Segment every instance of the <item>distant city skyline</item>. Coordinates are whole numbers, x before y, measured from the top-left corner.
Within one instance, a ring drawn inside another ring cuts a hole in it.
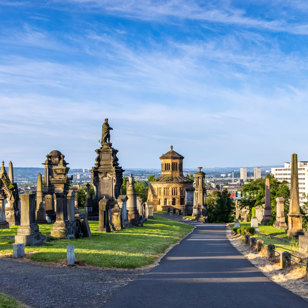
[[[109,1],[105,0],[33,0],[0,0],[0,108],[1,112],[0,129],[1,133],[0,160],[11,161],[18,167],[40,167],[49,152],[56,149],[63,153],[71,168],[91,168],[94,164],[104,119],[108,118],[112,128],[111,141],[117,150],[122,168],[160,168],[159,156],[169,150],[171,144],[174,150],[184,156],[184,168],[211,167],[245,167],[276,166],[290,160],[292,153],[297,153],[300,160],[308,160],[307,99],[308,95],[308,1],[274,0],[269,2],[264,0],[243,1],[215,0],[206,1],[188,0]]]

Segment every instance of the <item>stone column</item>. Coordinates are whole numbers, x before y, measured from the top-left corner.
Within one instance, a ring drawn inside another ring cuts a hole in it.
[[[122,211],[122,216],[123,224],[124,228],[129,228],[129,224],[127,214],[127,200],[128,200],[127,196],[121,195],[120,196],[117,200],[116,200],[119,206]]]
[[[130,224],[137,226],[139,225],[139,216],[137,208],[137,202],[136,198],[137,198],[134,186],[133,180],[133,176],[132,173],[129,177],[129,181],[127,183],[127,198],[128,196],[127,205],[127,210],[128,220]]]
[[[12,184],[14,183],[13,167],[13,165],[11,161],[9,163],[9,178]]]
[[[297,237],[299,235],[303,234],[302,227],[302,215],[300,214],[299,201],[299,197],[298,174],[298,163],[297,154],[293,154],[292,156],[291,167],[291,183],[290,200],[290,204],[288,218],[288,236],[293,236]]]
[[[46,223],[46,212],[44,206],[43,200],[42,181],[42,176],[39,172],[37,178],[37,183],[36,202],[36,222],[42,224]]]
[[[62,193],[57,192],[55,193],[56,197],[56,220],[51,231],[51,236],[57,238],[65,238],[68,236],[67,223],[68,225],[67,218],[67,210],[65,209],[67,206],[67,201],[66,196]]]
[[[287,227],[284,214],[284,198],[280,197],[277,197],[276,200],[276,221],[274,226],[279,229],[286,229]]]
[[[67,211],[68,221],[72,223],[74,220],[75,222],[75,191],[72,191],[74,192],[68,194],[67,199]]]
[[[205,178],[205,173],[201,171],[203,167],[199,167],[198,166],[199,170],[195,175],[195,197],[193,210],[193,214],[199,222],[205,222],[205,218],[203,215],[203,213],[205,209],[205,186],[204,182]]]
[[[4,229],[9,228],[9,225],[5,218],[5,211],[4,198],[0,198],[0,229]]]
[[[262,224],[265,224],[269,222],[272,218],[271,208],[270,191],[270,179],[267,177],[266,176],[265,183],[265,199],[264,212],[263,221],[262,219]]]
[[[45,242],[45,237],[39,232],[39,228],[35,221],[35,194],[24,194],[19,197],[21,197],[21,223],[16,236],[15,237],[15,243],[19,244],[23,243],[26,246],[30,246],[41,245]]]

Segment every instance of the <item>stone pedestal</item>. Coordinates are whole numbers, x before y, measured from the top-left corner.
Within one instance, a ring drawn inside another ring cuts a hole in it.
[[[99,231],[108,232],[110,232],[111,231],[110,226],[110,211],[108,203],[110,201],[105,197],[99,201]]]
[[[127,204],[127,214],[129,223],[135,226],[138,226],[139,224],[139,216],[137,206],[137,197],[134,186],[134,182],[132,174],[131,174],[127,183],[127,199],[128,197]]]
[[[21,197],[21,224],[15,237],[15,244],[23,244],[26,246],[30,246],[41,245],[45,242],[45,237],[39,232],[39,228],[35,221],[35,195],[23,194]]]
[[[300,214],[299,201],[299,195],[298,172],[298,165],[297,154],[293,154],[292,156],[291,167],[291,183],[290,200],[290,204],[288,218],[288,236],[296,237],[303,234],[302,227],[302,215]]]
[[[57,238],[67,238],[69,234],[69,228],[67,218],[67,200],[64,194],[62,193],[56,193],[56,222],[55,222],[51,231],[51,236]]]
[[[284,198],[280,197],[276,198],[276,221],[274,225],[276,228],[281,229],[287,229],[287,225],[285,220],[284,211]]]
[[[43,202],[42,180],[42,177],[40,173],[39,173],[37,177],[37,183],[36,202],[36,222],[40,224],[42,224],[47,223],[46,218],[46,213],[45,208]]]
[[[51,223],[55,221],[56,219],[56,215],[54,205],[55,204],[54,199],[55,199],[53,195],[49,194],[46,194],[44,198],[44,204],[48,224],[49,223]]]
[[[111,210],[112,230],[114,231],[118,231],[123,229],[122,211],[118,204],[116,204]]]
[[[288,233],[287,231],[288,236],[292,237],[296,237],[300,235],[303,235],[304,233],[302,229],[302,215],[300,214],[289,214],[288,217]]]

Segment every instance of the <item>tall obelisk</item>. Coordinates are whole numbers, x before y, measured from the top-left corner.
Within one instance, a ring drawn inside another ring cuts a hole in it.
[[[302,215],[300,214],[299,201],[299,195],[298,172],[298,163],[297,154],[292,154],[291,169],[291,183],[290,200],[290,204],[288,218],[288,236],[292,236],[295,237],[299,235],[303,234],[302,227]]]
[[[262,222],[262,224],[267,224],[272,218],[271,207],[270,190],[270,179],[267,177],[266,176],[265,183],[265,201],[264,210],[264,214]]]

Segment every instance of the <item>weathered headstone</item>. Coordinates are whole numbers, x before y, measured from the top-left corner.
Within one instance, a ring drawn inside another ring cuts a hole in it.
[[[251,227],[252,227],[258,230],[258,221],[257,217],[252,217],[251,220]]]
[[[127,211],[126,207],[128,198],[124,195],[120,195],[118,199],[117,200],[119,206],[122,211],[122,215],[123,225],[124,228],[129,228],[130,225],[129,224],[128,220]],[[141,201],[141,198],[140,199]]]
[[[308,232],[306,231],[304,235],[300,235],[299,238],[299,252],[307,257],[308,257]]]
[[[241,226],[238,220],[237,218],[234,224],[235,229],[236,228],[240,228]]]
[[[194,198],[194,190],[196,190],[192,187],[187,187],[185,191],[186,195],[186,203],[184,209],[184,215],[189,216],[191,216],[193,212]]]
[[[69,245],[68,247],[67,245],[67,265],[70,266],[71,266],[75,265],[75,258],[74,247],[73,245]]]
[[[276,200],[276,221],[274,226],[279,229],[286,229],[287,227],[285,219],[284,210],[284,198],[280,197],[277,197]]]
[[[99,202],[99,231],[111,232],[110,225],[110,215],[109,200],[105,197],[103,197]]]
[[[75,221],[75,191],[72,191],[72,192],[68,194],[67,199],[67,207],[68,221],[71,223]]]
[[[21,224],[19,228],[15,237],[15,243],[17,244],[22,243],[26,246],[31,246],[42,245],[46,239],[39,231],[39,227],[35,222],[35,194],[24,194],[20,196],[21,198]]]
[[[285,251],[280,254],[280,267],[283,269],[289,267],[290,267],[291,263],[291,254],[288,252]]]
[[[266,176],[265,183],[265,200],[264,211],[264,215],[262,223],[264,225],[271,221],[272,217],[271,211],[271,207],[270,190],[270,179],[267,177]]]
[[[288,236],[296,237],[303,234],[302,227],[302,215],[300,214],[299,201],[299,195],[298,172],[298,163],[297,154],[293,154],[292,156],[291,167],[291,183],[290,200],[290,204],[288,218]]]
[[[18,244],[13,244],[13,257],[15,258],[19,258],[24,257],[25,253],[25,245],[22,243]]]

